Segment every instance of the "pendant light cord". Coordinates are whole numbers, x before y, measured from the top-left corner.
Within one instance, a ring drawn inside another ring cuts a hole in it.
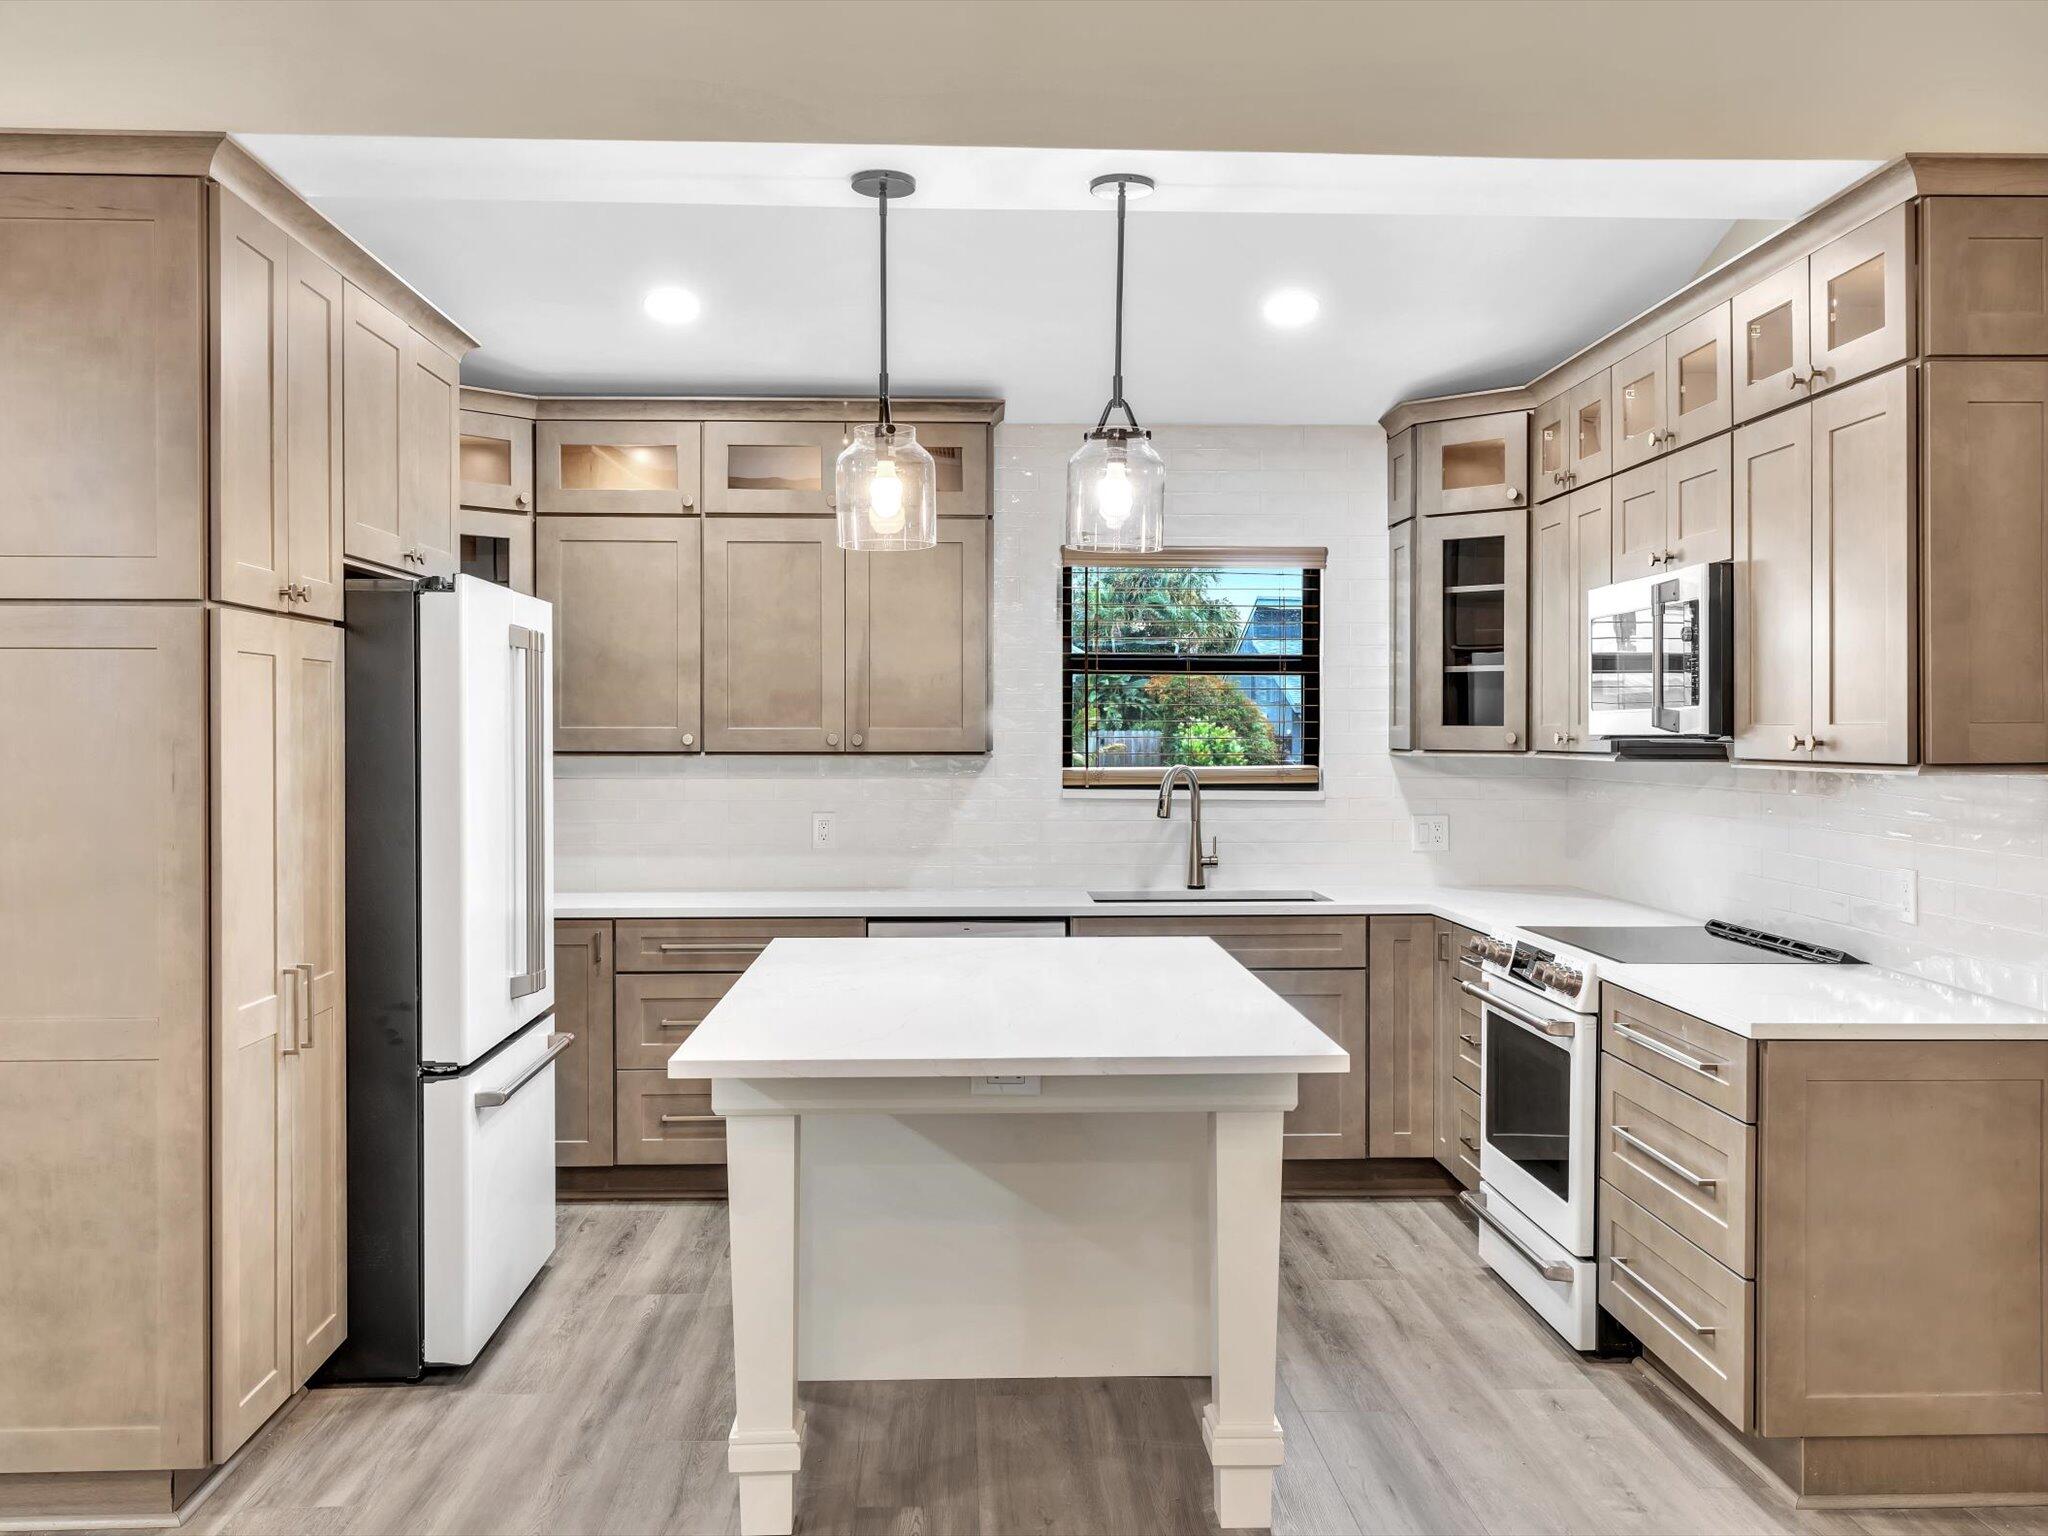
[[[1103,432],[1113,411],[1121,407],[1132,432],[1142,431],[1124,395],[1123,358],[1123,331],[1127,186],[1119,181],[1117,188],[1117,221],[1113,382],[1112,395],[1098,420],[1096,431]]]
[[[894,428],[889,393],[888,356],[888,286],[887,215],[888,191],[885,183],[879,197],[880,241],[880,361],[879,384],[879,425],[893,437]]]

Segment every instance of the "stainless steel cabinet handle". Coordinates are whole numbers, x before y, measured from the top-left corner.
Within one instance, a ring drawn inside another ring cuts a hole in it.
[[[716,1114],[661,1114],[658,1122],[663,1125],[715,1122],[722,1118]]]
[[[1460,1135],[1457,1139],[1462,1146],[1470,1153],[1476,1157],[1480,1151],[1478,1145],[1470,1138]]]
[[[1800,751],[1809,744],[1797,734],[1792,734],[1788,742],[1788,749],[1794,751]]]
[[[1462,1043],[1472,1047],[1475,1051],[1481,1049],[1481,1042],[1477,1036],[1460,1032],[1457,1038]]]
[[[1678,1162],[1625,1127],[1617,1125],[1612,1128],[1616,1138],[1694,1187],[1704,1190],[1715,1189],[1718,1179],[1700,1174]]]
[[[525,928],[521,966],[509,979],[510,997],[516,999],[544,990],[548,984],[546,837],[542,824],[545,807],[548,745],[544,728],[548,685],[546,635],[517,624],[508,626],[508,642],[513,651],[524,653],[524,740],[519,745],[524,754],[525,782],[524,830],[525,854],[524,880]]]
[[[1575,1273],[1569,1263],[1545,1259],[1489,1211],[1484,1200],[1464,1190],[1459,1196],[1460,1203],[1470,1210],[1480,1222],[1489,1228],[1535,1268],[1544,1279],[1555,1281],[1570,1281]]]
[[[1713,1336],[1718,1332],[1714,1326],[1700,1323],[1663,1293],[1648,1282],[1625,1260],[1617,1256],[1609,1256],[1610,1269],[1615,1275],[1654,1300],[1684,1326],[1699,1336]]]
[[[292,968],[300,978],[301,996],[298,1041],[299,1048],[309,1048],[314,1044],[313,1033],[313,1007],[314,966],[310,963],[300,963]]]
[[[505,1105],[523,1089],[574,1042],[574,1034],[556,1033],[550,1035],[545,1053],[502,1089],[481,1091],[475,1095],[474,1104],[478,1110]]]
[[[1810,750],[1817,751],[1823,750],[1827,745],[1825,741],[1817,736],[1808,739],[1807,745]]]
[[[1652,1053],[1704,1075],[1718,1077],[1721,1071],[1721,1063],[1708,1058],[1696,1056],[1677,1049],[1617,1021],[1612,1021],[1611,1027],[1618,1036]]]
[[[1795,390],[1812,382],[1813,378],[1811,374],[1802,376],[1794,369],[1788,375],[1788,388]]]
[[[657,952],[663,954],[717,953],[731,952],[748,953],[758,953],[765,949],[767,941],[752,941],[721,939],[705,939],[681,941],[662,941],[657,944]]]
[[[280,1055],[296,1054],[298,1029],[297,1018],[297,972],[295,967],[287,967],[281,973],[281,984],[279,994],[279,1005],[283,1015],[279,1022],[278,1037]]]
[[[700,1021],[693,1019],[663,1018],[657,1020],[658,1026],[665,1029],[672,1028],[683,1028],[692,1027]]]
[[[1545,1020],[1516,1008],[1489,991],[1460,979],[1458,983],[1461,989],[1513,1020],[1541,1034],[1557,1037],[1570,1037],[1576,1033],[1577,1025],[1560,1021]]]

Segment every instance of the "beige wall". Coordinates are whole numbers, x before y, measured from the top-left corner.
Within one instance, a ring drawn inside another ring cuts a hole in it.
[[[2048,96],[2039,79],[2048,48],[2048,7],[2035,0],[1729,0],[1714,4],[1584,0],[1393,0],[1380,4],[1287,0],[798,0],[686,3],[412,0],[0,0],[0,122],[3,126],[247,131],[1610,157],[1887,157],[1905,150],[2048,151]]]

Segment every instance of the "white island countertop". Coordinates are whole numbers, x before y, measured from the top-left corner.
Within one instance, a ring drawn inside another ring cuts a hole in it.
[[[1079,888],[565,892],[558,895],[557,916],[564,918],[769,918],[790,917],[988,918],[1325,916],[1427,914],[1480,931],[1528,933],[1532,928],[1616,924],[1683,924],[1697,921],[1658,909],[1570,888],[1471,887],[1343,882],[1319,885],[1329,900],[1310,903],[1215,900],[1100,904]],[[2048,1039],[2048,1013],[1879,967],[1791,966],[1628,965],[1602,961],[1602,979],[1752,1039]]]
[[[693,1078],[970,1077],[1006,1075],[1076,1076],[1341,1072],[1350,1064],[1344,1049],[1206,938],[776,939],[671,1057],[670,1076]]]

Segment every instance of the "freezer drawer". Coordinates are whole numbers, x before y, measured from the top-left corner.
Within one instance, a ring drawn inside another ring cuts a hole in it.
[[[500,1052],[465,1073],[427,1079],[422,1092],[423,1354],[428,1365],[466,1365],[474,1360],[552,1254],[555,1240],[555,1057],[573,1038],[552,1032],[552,1016],[537,1022]]]

